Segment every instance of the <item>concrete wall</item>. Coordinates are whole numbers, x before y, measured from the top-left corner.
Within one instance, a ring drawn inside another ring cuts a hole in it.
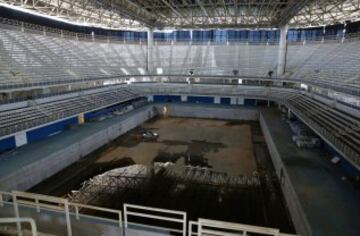
[[[110,141],[136,127],[140,124],[157,115],[152,106],[148,106],[142,109],[118,123],[115,123],[89,136],[80,140],[76,143],[60,150],[56,150],[52,154],[26,166],[24,166],[8,175],[1,178],[0,181],[0,189],[4,191],[17,190],[26,190],[41,182],[70,165],[82,157],[94,151]]]
[[[258,120],[259,116],[259,110],[254,108],[249,108],[232,106],[226,107],[220,107],[215,105],[203,106],[188,104],[161,103],[163,104],[156,104],[155,106],[160,114],[162,114],[164,105],[167,107],[167,115],[171,117],[182,117],[203,118],[216,119],[239,120]]]
[[[292,219],[297,233],[300,235],[311,235],[311,231],[310,226],[303,211],[301,206],[297,195],[293,187],[286,169],[283,163],[281,158],[268,127],[269,123],[268,125],[260,112],[259,119],[260,125],[265,139],[267,144],[268,149],[277,175],[285,198]]]

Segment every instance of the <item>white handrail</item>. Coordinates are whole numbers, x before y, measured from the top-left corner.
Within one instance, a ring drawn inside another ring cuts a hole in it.
[[[188,230],[188,236],[198,235],[197,234],[197,232],[193,232],[193,228],[194,226],[198,226],[198,222],[194,221],[189,221]]]
[[[33,236],[37,236],[38,235],[37,231],[37,227],[35,221],[31,218],[26,217],[22,218],[0,218],[0,224],[15,223],[29,223],[31,227],[31,232]],[[21,233],[22,232],[18,232],[19,236]]]
[[[279,229],[264,227],[250,225],[235,223],[219,221],[206,219],[202,219],[200,218],[197,223],[198,227],[197,236],[207,235],[228,236],[239,235],[238,231],[243,233],[241,234],[245,236],[249,233],[254,233],[272,236],[296,236],[289,234],[284,234],[280,233]],[[196,222],[192,222],[193,226]],[[235,230],[238,233],[234,233]],[[190,236],[190,232],[189,235]]]
[[[118,227],[121,228],[123,227],[122,215],[122,211],[118,210],[95,206],[83,204],[78,203],[70,202],[66,199],[62,198],[39,194],[18,191],[14,191],[11,193],[0,191],[0,207],[4,207],[6,202],[12,203],[14,207],[15,216],[20,217],[19,205],[31,207],[35,209],[39,214],[41,210],[47,210],[52,211],[61,212],[65,213],[66,217],[66,223],[68,235],[70,236],[72,235],[72,231],[70,218],[70,214],[73,208],[75,214],[75,218],[80,221],[80,215],[79,211],[81,208],[88,209],[105,212],[116,214],[117,216]],[[4,196],[12,197],[12,202],[5,200]],[[18,230],[21,230],[21,225],[17,224]],[[96,217],[101,220],[105,220],[106,218]],[[114,220],[107,219],[108,221],[113,222],[117,222]]]
[[[77,203],[69,202],[69,206],[71,206],[75,208],[75,215],[77,220],[79,220],[80,219],[79,208],[84,208],[99,211],[107,212],[117,214],[119,227],[121,228],[123,227],[122,216],[122,211],[118,210],[111,209],[107,208],[94,206],[90,205],[88,205]]]
[[[194,236],[192,235],[201,236],[205,234],[224,236],[233,236],[235,231],[241,231],[245,236],[249,233],[258,233],[273,236],[294,236],[296,235],[280,233],[278,229],[220,221],[204,219],[200,219],[197,221],[189,221],[189,225],[187,229],[187,212],[170,210],[159,208],[141,206],[130,204],[124,204],[124,222],[125,228],[128,228],[128,216],[135,216],[144,218],[179,223],[183,225],[182,229],[169,228],[160,226],[148,225],[139,223],[131,222],[132,225],[147,227],[149,229],[155,229],[173,232],[182,233],[183,236]],[[59,204],[63,209],[69,221],[70,221],[70,209],[75,207],[75,215],[77,220],[80,220],[79,209],[83,208],[107,212],[118,214],[119,227],[122,228],[123,224],[122,217],[122,211],[77,203],[68,202],[67,199],[38,194],[34,194],[26,192],[14,191],[11,193],[0,191],[0,207],[4,207],[4,196],[13,196],[12,203],[13,204],[16,217],[14,218],[10,218],[0,219],[0,223],[16,223],[18,232],[21,234],[21,222],[28,222],[31,224],[32,228],[36,230],[36,225],[34,220],[30,218],[20,218],[18,203],[35,208],[39,213],[41,209],[58,212],[58,208],[54,209],[54,205],[41,203],[39,202],[42,201]],[[72,236],[71,226],[67,220],[68,235]],[[175,216],[164,216],[164,214],[173,215]],[[22,200],[27,197],[30,200]],[[194,230],[194,226],[197,226],[197,230]],[[19,202],[18,198],[22,198]],[[136,210],[140,210],[140,212],[136,212]],[[147,214],[143,212],[147,210]],[[104,220],[104,219],[100,217],[98,218]]]
[[[69,203],[67,199],[66,199],[55,197],[39,194],[30,193],[18,191],[12,191],[12,193],[14,208],[15,215],[16,217],[20,217],[19,208],[18,203],[32,205],[34,205],[34,202],[21,200],[20,202],[18,199],[19,197],[22,198],[30,199],[35,201],[35,206],[37,210],[37,212],[40,212],[40,206],[43,206],[44,208],[51,209],[55,206],[54,205],[46,204],[40,204],[40,201],[44,201],[48,203],[58,204],[64,207],[62,207],[62,208],[65,214],[66,220],[67,234],[68,236],[72,236],[71,219],[70,220]],[[19,232],[21,230],[21,226],[18,222],[17,227]]]
[[[128,216],[135,216],[150,219],[155,219],[163,221],[173,222],[182,224],[182,230],[165,228],[163,227],[159,227],[157,228],[162,228],[166,230],[172,230],[177,232],[181,232],[183,236],[186,236],[187,222],[187,214],[186,212],[170,210],[159,208],[141,206],[130,204],[124,204],[124,224],[125,228],[128,228]],[[175,216],[171,217],[160,215],[156,215],[156,213],[166,213]],[[151,212],[152,213],[143,213],[135,212],[135,209]],[[132,211],[128,209],[133,209]]]

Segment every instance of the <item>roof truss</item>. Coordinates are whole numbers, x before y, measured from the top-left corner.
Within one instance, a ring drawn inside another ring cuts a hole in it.
[[[166,27],[171,28],[272,28],[287,24],[291,26],[300,27],[323,25],[343,22],[347,20],[360,20],[360,0],[242,0],[0,0],[0,3],[19,7],[51,17],[55,17],[81,24],[113,28],[140,28],[147,27],[162,28]]]

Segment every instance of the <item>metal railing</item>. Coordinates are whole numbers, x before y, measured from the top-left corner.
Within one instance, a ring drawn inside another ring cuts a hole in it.
[[[82,216],[78,211],[86,209],[99,211],[105,213],[117,214],[117,221],[97,216],[102,222],[110,222],[118,226],[122,230],[120,235],[126,234],[127,230],[137,228],[138,232],[145,231],[150,231],[163,232],[165,236],[171,233],[176,233],[185,236],[193,236],[212,235],[227,236],[236,234],[229,234],[229,231],[233,231],[241,232],[245,236],[249,234],[254,233],[277,236],[296,236],[294,235],[280,233],[278,229],[262,227],[204,219],[200,219],[197,221],[187,221],[187,212],[170,210],[158,208],[141,206],[130,204],[124,204],[123,211],[95,206],[71,202],[66,199],[44,195],[17,191],[7,192],[0,191],[0,209],[6,207],[6,205],[12,205],[15,213],[15,218],[4,220],[0,219],[0,223],[17,223],[17,230],[20,235],[22,231],[21,222],[29,222],[33,229],[37,229],[34,219],[28,218],[22,218],[20,215],[20,210],[19,206],[25,206],[32,209],[39,214],[43,211],[66,214],[66,220],[67,236],[73,235],[71,220],[72,218],[78,221],[82,220]],[[166,222],[179,225],[179,227],[173,227],[163,226]],[[129,217],[137,218],[136,222],[133,218],[130,222]],[[143,223],[151,221],[152,225]],[[122,213],[124,217],[124,222],[122,219]],[[155,225],[161,221],[160,225]]]
[[[80,210],[87,209],[94,210],[98,212],[100,211],[101,212],[113,213],[115,216],[116,214],[118,226],[121,228],[123,227],[122,212],[119,210],[112,209],[101,207],[83,204],[77,203],[69,202],[70,209],[74,208],[75,212],[75,216],[77,220],[81,220],[80,219],[81,214],[79,212]],[[104,220],[105,218],[95,216],[95,218],[98,218]],[[113,222],[115,222],[114,221],[110,219],[106,219],[106,221]]]
[[[360,96],[360,83],[343,83],[336,81],[313,81],[305,79],[295,78],[276,78],[249,76],[219,75],[194,75],[192,79],[189,79],[189,75],[181,74],[165,74],[161,75],[153,74],[145,75],[135,74],[133,75],[125,75],[109,76],[93,78],[65,80],[44,81],[25,83],[0,84],[0,89],[4,92],[14,90],[21,90],[29,88],[47,87],[67,85],[70,84],[88,84],[95,81],[101,83],[105,81],[114,81],[116,85],[127,84],[129,78],[133,78],[132,83],[181,83],[188,84],[186,83],[199,84],[212,84],[227,85],[234,84],[235,80],[237,85],[239,78],[245,82],[247,82],[260,83],[269,82],[268,86],[275,87],[283,87],[282,83],[294,84],[300,88],[300,84],[304,84],[326,90],[339,92],[345,95],[354,96]],[[241,84],[244,85],[248,85],[245,83]],[[106,86],[105,84],[100,86]]]
[[[286,236],[297,236],[292,234],[281,233],[278,229],[249,225],[219,221],[204,219],[200,219],[197,221],[189,221],[188,236],[200,236],[204,235],[223,236],[236,236],[240,235],[244,236],[251,235],[255,233],[258,235],[263,235]]]
[[[131,223],[132,225],[149,227],[155,229],[165,230],[171,232],[181,233],[184,236],[186,236],[187,216],[186,212],[169,210],[165,209],[151,207],[147,207],[129,204],[124,204],[124,223],[125,229],[128,228],[130,222],[128,217],[132,216],[149,219],[155,220],[163,222],[170,222],[178,224],[182,226],[179,228],[171,227],[173,228],[148,225],[141,223],[137,223],[133,221]]]
[[[44,195],[28,193],[27,192],[13,191],[12,194],[12,199],[14,208],[15,216],[18,218],[20,218],[19,204],[24,205],[31,206],[35,207],[37,212],[40,213],[41,209],[55,210],[56,211],[64,212],[66,220],[67,235],[72,236],[71,220],[70,219],[69,203],[67,199],[55,197]],[[18,232],[21,232],[21,225],[18,223],[17,228]]]
[[[14,218],[0,218],[0,224],[4,224],[15,223],[17,224],[26,223],[30,224],[31,228],[31,235],[34,236],[38,236],[38,234],[37,227],[35,222],[32,218],[24,217],[16,217]],[[18,235],[20,235],[22,234],[21,230],[20,233],[18,230]]]
[[[193,225],[197,225],[197,233],[194,235],[201,236],[205,235],[220,236],[233,236],[242,235],[244,236],[256,234],[256,235],[285,236],[296,236],[291,234],[286,234],[280,233],[279,229],[249,225],[212,220],[206,219],[199,219],[198,222],[192,222]],[[189,234],[189,236],[195,234]]]
[[[96,206],[77,203],[72,202],[68,201],[68,199],[39,194],[17,191],[12,191],[11,193],[0,191],[0,207],[3,208],[7,204],[11,204],[14,210],[14,214],[16,218],[21,218],[20,213],[20,206],[30,208],[34,210],[39,214],[43,211],[47,211],[55,213],[61,213],[65,215],[66,227],[66,231],[68,236],[72,236],[73,232],[71,222],[72,215],[76,220],[80,221],[83,216],[91,216],[92,219],[99,219],[103,222],[108,222],[112,223],[120,228],[123,228],[122,213],[120,210],[110,209]],[[82,213],[79,212],[83,210],[91,210],[103,213],[107,213],[114,214],[117,220],[96,216],[96,214],[91,215]],[[21,224],[17,223],[17,231],[21,233],[22,229]]]

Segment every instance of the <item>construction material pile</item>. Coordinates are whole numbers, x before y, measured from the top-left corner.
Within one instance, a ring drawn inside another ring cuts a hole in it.
[[[121,194],[125,194],[129,192],[129,189],[144,189],[153,182],[159,185],[163,181],[173,182],[173,191],[180,191],[190,185],[203,185],[221,188],[241,188],[256,187],[260,186],[260,178],[255,174],[248,176],[230,176],[225,173],[214,171],[208,168],[200,167],[186,166],[180,169],[172,163],[166,162],[168,163],[154,163],[154,166],[150,167],[138,164],[111,170],[96,176],[84,182],[79,190],[71,192],[68,197],[71,201],[86,204],[96,204],[104,201],[104,198],[112,199],[116,196],[121,199]]]

